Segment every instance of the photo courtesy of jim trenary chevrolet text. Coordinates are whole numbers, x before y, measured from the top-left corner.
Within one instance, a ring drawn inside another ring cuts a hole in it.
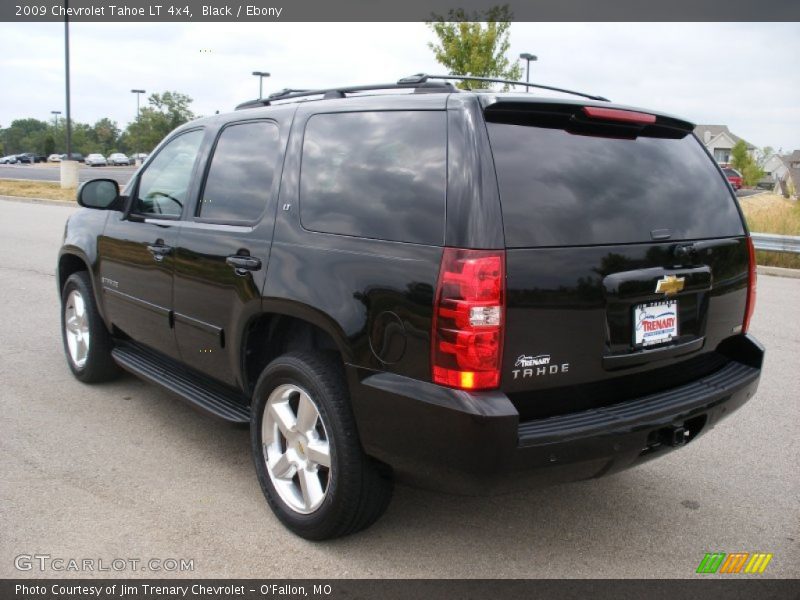
[[[799,598],[800,558],[800,319],[800,4],[791,0],[635,2],[624,0],[412,0],[406,2],[331,0],[4,0],[0,5],[0,547],[0,600],[304,598]]]

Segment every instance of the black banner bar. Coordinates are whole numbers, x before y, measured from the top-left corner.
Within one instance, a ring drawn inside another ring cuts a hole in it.
[[[616,600],[676,600],[702,598],[745,600],[760,598],[778,600],[798,598],[798,581],[731,577],[730,578],[681,580],[388,580],[295,580],[288,579],[206,580],[176,579],[148,580],[113,579],[80,579],[0,580],[0,597],[4,600],[228,600],[345,600],[368,599],[391,600],[479,600],[500,598],[541,599],[595,599],[612,598]]]
[[[70,0],[66,10],[64,0],[1,0],[0,5],[0,21],[19,22],[63,21],[68,9],[70,20],[80,22],[311,22],[315,21],[338,22],[417,21],[430,20],[433,14],[446,15],[450,9],[464,9],[468,15],[497,5],[508,4],[516,21],[559,22],[609,22],[665,21],[724,22],[759,21],[781,22],[800,21],[800,3],[796,0],[671,0],[667,1],[641,0],[402,0],[165,0]]]

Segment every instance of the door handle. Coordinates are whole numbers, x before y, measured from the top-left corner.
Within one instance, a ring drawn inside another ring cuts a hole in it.
[[[148,244],[147,247],[148,251],[152,254],[154,259],[158,262],[163,261],[164,257],[168,255],[172,252],[172,247],[164,245],[162,241],[158,240],[155,244]]]
[[[233,267],[237,275],[242,276],[246,275],[248,271],[258,271],[261,267],[261,263],[260,259],[254,257],[241,255],[231,255],[226,258],[226,264]]]

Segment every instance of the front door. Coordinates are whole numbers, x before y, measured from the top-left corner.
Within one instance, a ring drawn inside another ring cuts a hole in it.
[[[174,299],[174,317],[177,342],[183,362],[218,380],[237,387],[244,387],[238,376],[242,373],[241,343],[246,322],[261,312],[261,293],[266,275],[280,172],[287,134],[271,119],[230,123],[221,130],[206,169],[206,177],[192,214],[182,224],[175,260]]]
[[[118,213],[110,217],[103,235],[98,242],[101,280],[107,316],[114,327],[136,341],[174,357],[179,357],[172,327],[172,284],[178,228],[193,180],[192,176],[204,130],[198,129],[181,134],[163,146],[134,183],[129,214]]]

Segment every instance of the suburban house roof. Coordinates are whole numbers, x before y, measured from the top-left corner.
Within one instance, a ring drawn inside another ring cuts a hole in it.
[[[705,144],[709,143],[722,134],[726,135],[735,143],[743,139],[732,133],[726,125],[697,125],[694,130],[695,135]],[[756,147],[745,140],[743,140],[749,149],[753,149]],[[710,133],[709,142],[706,142],[705,136],[706,132]]]

